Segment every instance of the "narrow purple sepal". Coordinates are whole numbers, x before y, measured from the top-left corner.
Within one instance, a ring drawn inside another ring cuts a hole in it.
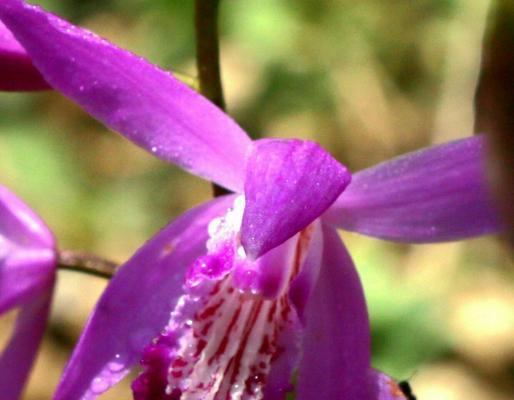
[[[0,313],[4,312],[10,308],[24,304],[41,291],[52,287],[54,278],[56,260],[55,241],[53,236],[44,223],[32,210],[5,187],[0,185]]]
[[[241,234],[241,241],[249,257],[256,258],[283,242],[307,226],[324,212],[342,192],[352,179],[347,169],[334,159],[316,143],[308,141],[263,139],[254,143],[254,150],[250,153],[246,170],[245,193],[246,206],[244,211]]]
[[[40,291],[33,294],[31,301],[21,307],[20,311],[17,317],[16,324],[10,340],[7,344],[5,349],[0,356],[0,391],[2,399],[19,399],[25,383],[27,379],[43,336],[50,308],[52,293],[52,285],[45,291]]]
[[[374,392],[368,381],[368,372],[370,368],[370,329],[363,289],[351,258],[334,229],[324,225],[323,230],[324,251],[322,264],[317,283],[309,299],[306,311],[306,323],[303,344],[303,356],[299,370],[297,400],[338,399],[367,400],[373,399]]]
[[[52,234],[38,215],[6,188],[0,184],[0,234],[14,242],[20,247],[37,248],[55,248],[55,240]]]
[[[54,249],[11,249],[5,258],[0,259],[0,314],[14,307],[20,306],[31,301],[39,292],[49,290],[53,287],[56,263],[56,255]]]
[[[489,194],[485,175],[484,154],[484,137],[475,136],[411,153],[354,174],[352,182],[325,215],[323,219],[343,229],[381,238],[412,243],[425,243],[457,240],[500,231],[500,225],[496,210]]]
[[[41,219],[26,205],[7,189],[0,185],[0,315],[14,307],[20,308],[13,334],[0,355],[0,398],[15,399],[19,398],[40,344],[48,314],[55,278],[56,255],[54,238]]]
[[[21,45],[15,39],[3,23],[0,22],[0,91],[25,91],[49,89],[51,88],[39,72],[33,65],[31,60]]]
[[[189,171],[239,193],[243,190],[244,168],[247,150],[251,142],[245,132],[228,116],[207,100],[168,73],[161,70],[139,57],[118,48],[88,31],[77,27],[35,6],[28,5],[20,0],[1,0],[0,5],[0,18],[23,46],[40,72],[51,85],[80,105],[90,114],[148,151]]]
[[[182,294],[186,271],[195,259],[206,252],[205,244],[208,237],[207,224],[214,218],[224,214],[233,203],[233,196],[219,198],[189,211],[174,221],[141,248],[119,271],[110,282],[98,303],[65,370],[61,382],[55,395],[55,399],[94,399],[122,378],[134,364],[138,362],[144,348],[167,324],[178,297]]]

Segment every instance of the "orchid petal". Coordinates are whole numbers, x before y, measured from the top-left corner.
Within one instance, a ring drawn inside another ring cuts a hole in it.
[[[0,5],[0,18],[23,46],[32,59],[34,64],[51,85],[80,105],[90,114],[148,151],[189,171],[235,191],[242,191],[246,152],[251,142],[245,132],[229,117],[204,98],[173,77],[137,56],[118,48],[88,31],[77,27],[39,8],[17,0],[1,0]]]
[[[315,221],[312,226],[301,232],[297,245],[298,253],[296,262],[301,262],[300,271],[290,284],[289,297],[295,311],[298,321],[283,332],[279,340],[279,348],[284,349],[272,362],[264,395],[264,400],[282,400],[286,392],[292,389],[291,380],[292,373],[298,364],[299,354],[298,349],[302,331],[306,304],[317,280],[321,264],[323,244],[321,225],[320,221]]]
[[[279,338],[278,345],[283,351],[272,362],[264,395],[264,400],[282,400],[287,392],[293,389],[291,382],[291,377],[298,364],[299,355],[298,350],[301,333],[303,329],[302,322],[304,315],[305,305],[316,282],[321,263],[323,240],[320,223],[316,221],[308,232],[303,231],[298,241],[297,247],[300,254],[297,255],[297,262],[301,262],[300,271],[290,284],[289,297],[295,311],[295,322],[284,331]]]
[[[4,260],[0,260],[0,314],[13,307],[21,305],[25,303],[34,297],[34,293],[38,293],[41,290],[52,286],[54,278],[56,259],[55,251],[51,249],[39,249],[35,250],[17,249]]]
[[[22,307],[18,315],[14,331],[10,340],[0,357],[0,392],[5,399],[19,399],[20,395],[31,368],[44,332],[49,312],[52,294],[52,284],[48,289],[43,291],[33,300]]]
[[[178,298],[182,294],[186,271],[196,258],[206,251],[205,244],[208,237],[207,226],[210,220],[226,212],[233,202],[233,196],[218,198],[206,204],[191,210],[174,221],[141,248],[119,271],[114,277],[100,299],[91,317],[67,366],[54,399],[94,399],[124,376],[132,365],[139,361],[143,349],[165,326]]]
[[[298,400],[335,399],[367,400],[373,397],[368,382],[368,371],[370,367],[370,331],[364,295],[358,276],[350,256],[333,228],[324,226],[323,233],[324,248],[323,261],[316,286],[309,299],[306,312],[306,324],[303,343],[304,354],[300,365],[297,395]]]
[[[392,378],[381,372],[373,370],[371,370],[370,377],[371,384],[376,395],[373,399],[380,400],[406,400],[406,398],[398,385]]]
[[[484,137],[476,136],[408,154],[360,172],[353,176],[353,181],[325,215],[323,219],[343,229],[381,238],[412,243],[438,242],[456,240],[499,231],[499,221],[486,186],[484,158]]]
[[[241,240],[248,256],[256,258],[283,242],[307,226],[328,208],[350,182],[350,173],[317,144],[309,141],[264,139],[256,142],[248,160],[245,184],[245,194],[246,206],[242,221]]]
[[[0,391],[2,398],[13,399],[19,398],[42,338],[48,314],[55,278],[56,255],[54,238],[43,222],[33,211],[6,188],[0,185],[0,314],[13,307],[20,307],[14,331],[11,338],[0,357]]]
[[[263,400],[283,400],[288,392],[294,391],[294,387],[291,382],[293,372],[298,363],[300,354],[299,349],[301,341],[302,326],[297,319],[290,326],[286,327],[280,336],[277,344],[282,352],[272,361],[270,371],[268,375],[264,393]]]
[[[34,90],[49,89],[50,87],[46,82],[37,69],[33,65],[31,60],[23,48],[14,38],[9,30],[0,21],[0,90],[7,91],[17,91]]]
[[[19,246],[30,248],[51,248],[55,247],[55,241],[52,234],[41,219],[26,205],[5,187],[0,184],[0,237],[8,238]]]
[[[299,273],[291,283],[289,296],[302,322],[305,323],[305,312],[309,299],[317,281],[321,265],[323,253],[323,235],[321,222],[317,220],[300,235],[298,248],[302,248],[302,242],[308,242],[308,248],[303,251],[305,255]]]
[[[56,259],[54,238],[43,222],[33,211],[6,188],[0,185],[0,313],[4,312],[9,308],[24,303],[41,289],[49,286],[54,277],[54,271]]]

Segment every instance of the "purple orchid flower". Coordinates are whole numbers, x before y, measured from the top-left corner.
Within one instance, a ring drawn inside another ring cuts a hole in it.
[[[29,373],[43,335],[49,311],[55,278],[56,255],[54,238],[46,226],[34,212],[4,187],[0,185],[0,315],[11,309],[19,308],[16,324],[11,338],[0,356],[0,396],[5,399],[18,399]]]
[[[298,368],[297,399],[398,400],[404,398],[395,382],[370,368],[370,331],[364,295],[355,267],[335,228],[341,228],[381,238],[411,243],[426,243],[461,239],[498,231],[498,222],[486,188],[482,165],[483,137],[474,137],[412,153],[352,175],[317,144],[307,141],[266,139],[252,142],[244,131],[224,113],[168,73],[90,33],[21,0],[1,0],[0,17],[47,82],[110,127],[157,156],[239,194],[220,197],[195,208],[176,219],[141,248],[114,276],[96,307],[64,372],[54,399],[94,399],[118,381],[140,360],[144,370],[132,384],[135,399],[282,399],[291,388],[291,373]]]

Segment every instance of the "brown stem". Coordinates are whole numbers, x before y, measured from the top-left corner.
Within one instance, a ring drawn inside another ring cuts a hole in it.
[[[225,111],[225,102],[223,94],[219,56],[218,23],[218,12],[220,0],[195,0],[195,7],[196,48],[196,59],[200,91],[205,96],[222,110]],[[229,193],[227,190],[213,183],[213,191],[215,197]]]
[[[221,75],[219,59],[218,22],[218,11],[220,0],[196,0],[195,5],[196,48],[196,59],[201,93],[209,99],[221,109],[225,111],[225,104],[221,80]]]
[[[64,270],[71,270],[109,279],[113,276],[119,266],[115,263],[90,253],[84,251],[66,250],[59,251],[58,268]]]
[[[512,247],[514,248],[514,203],[511,198],[514,191],[514,91],[512,85],[514,73],[514,57],[512,53],[514,46],[514,3],[510,0],[498,0],[496,4],[484,45],[482,69],[476,96],[476,112],[475,131],[488,134],[488,164],[492,185],[501,210],[503,214],[503,220]]]

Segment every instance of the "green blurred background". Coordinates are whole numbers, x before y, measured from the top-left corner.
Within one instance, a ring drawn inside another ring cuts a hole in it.
[[[221,12],[222,70],[229,111],[254,139],[265,136],[315,139],[354,171],[411,150],[473,134],[473,96],[480,65],[481,45],[488,13],[495,3],[479,0],[363,0],[359,1],[224,0]],[[508,400],[514,392],[514,270],[507,251],[497,238],[482,238],[465,242],[422,246],[401,245],[343,233],[361,274],[367,296],[372,323],[375,366],[400,379],[410,378],[419,400]],[[0,94],[0,179],[39,212],[56,234],[62,249],[85,249],[122,263],[149,237],[179,213],[211,197],[210,185],[154,158],[108,130],[56,92],[35,94]],[[38,2],[47,8],[166,68],[194,76],[193,0],[48,0]],[[25,399],[49,399],[75,340],[106,281],[70,272],[60,272],[49,330],[26,394]],[[127,380],[102,399],[131,399]],[[6,341],[14,316],[14,312],[2,320],[0,339]]]

